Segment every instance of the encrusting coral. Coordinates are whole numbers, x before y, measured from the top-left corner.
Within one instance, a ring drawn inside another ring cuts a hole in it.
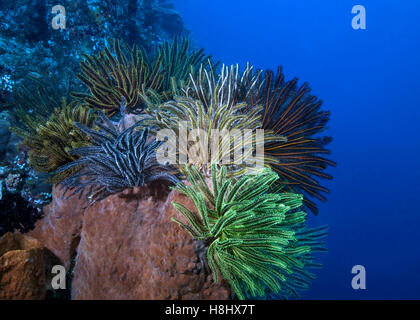
[[[293,294],[298,295],[297,290],[306,288],[313,276],[305,268],[317,266],[313,261],[312,253],[323,248],[319,238],[325,235],[325,228],[310,229],[305,226],[305,212],[299,210],[302,204],[302,196],[294,193],[269,193],[270,186],[278,179],[278,175],[269,169],[264,169],[256,175],[244,175],[239,180],[228,179],[226,175],[226,166],[217,171],[217,166],[213,163],[211,184],[194,166],[186,168],[189,185],[179,184],[176,189],[186,195],[194,202],[196,210],[192,212],[179,203],[172,203],[188,223],[173,219],[198,240],[204,241],[208,247],[206,255],[208,265],[213,273],[213,278],[217,282],[220,276],[228,281],[238,298],[263,297],[269,294],[286,298]]]

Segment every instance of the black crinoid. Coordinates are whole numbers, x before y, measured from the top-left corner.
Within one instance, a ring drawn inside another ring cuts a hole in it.
[[[280,66],[277,73],[268,70],[260,77],[258,90],[253,99],[253,104],[260,104],[264,106],[262,117],[263,129],[272,130],[274,134],[284,136],[288,141],[270,142],[265,145],[265,154],[278,159],[278,163],[271,167],[278,173],[285,192],[294,192],[304,194],[304,205],[316,215],[318,212],[317,203],[313,199],[324,201],[328,200],[325,195],[329,190],[321,184],[320,179],[332,179],[332,177],[326,170],[330,165],[335,167],[336,163],[328,158],[330,151],[326,148],[333,138],[324,135],[330,116],[330,111],[322,109],[322,101],[311,94],[311,88],[306,82],[299,86],[297,77],[287,82]]]
[[[162,180],[171,183],[179,182],[173,170],[169,166],[158,163],[156,159],[156,149],[162,144],[149,137],[149,129],[140,127],[143,123],[139,122],[127,129],[120,129],[102,113],[98,112],[102,121],[98,124],[99,130],[93,130],[81,124],[77,123],[78,128],[92,139],[94,145],[79,148],[72,150],[73,154],[80,156],[80,158],[59,168],[56,173],[71,171],[70,175],[60,183],[68,190],[71,189],[71,196],[80,192],[80,196],[84,193],[88,198],[90,204],[103,199],[109,195],[120,192],[127,188],[142,186],[158,180]]]

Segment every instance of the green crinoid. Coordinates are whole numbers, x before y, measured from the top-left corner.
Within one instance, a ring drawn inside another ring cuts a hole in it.
[[[80,123],[92,128],[95,127],[94,123],[96,117],[90,108],[75,101],[69,103],[63,98],[61,104],[61,108],[56,108],[47,120],[38,116],[33,117],[28,114],[22,115],[20,120],[23,126],[19,126],[10,127],[11,131],[15,133],[23,139],[23,143],[29,150],[29,164],[37,171],[45,173],[54,173],[57,168],[69,162],[76,160],[76,157],[69,152],[74,148],[89,145],[89,138],[76,127],[75,123]],[[54,183],[61,181],[66,176],[66,172],[59,175],[55,175],[49,180]]]
[[[171,97],[171,83],[173,78],[184,82],[188,77],[191,69],[200,64],[205,60],[210,61],[210,57],[203,54],[203,50],[194,51],[189,49],[189,42],[185,37],[181,41],[175,39],[172,43],[166,42],[158,46],[153,56],[149,57],[143,48],[139,48],[135,45],[130,48],[126,43],[120,44],[119,40],[114,40],[111,48],[106,48],[97,55],[91,56],[84,55],[85,60],[80,63],[81,73],[77,75],[78,79],[89,88],[89,93],[76,92],[71,95],[84,100],[92,108],[99,109],[111,116],[119,112],[122,96],[126,101],[126,113],[140,113],[144,107],[142,95],[152,92],[165,101]]]
[[[189,42],[187,38],[183,37],[181,40],[175,39],[171,42],[164,42],[157,47],[155,55],[157,57],[162,57],[162,67],[164,72],[163,91],[170,91],[172,88],[174,83],[184,83],[189,81],[190,77],[190,73],[195,74],[198,70],[199,67],[205,63],[206,68],[217,68],[218,63],[212,63],[212,56],[206,56],[204,53],[204,49],[195,50],[191,50]]]
[[[298,289],[306,289],[313,276],[306,268],[320,266],[313,262],[312,252],[325,250],[319,239],[326,234],[326,228],[312,229],[305,227],[306,213],[298,209],[302,206],[302,196],[294,193],[269,193],[270,186],[279,178],[276,173],[266,168],[255,175],[245,175],[236,180],[227,178],[225,166],[218,170],[217,165],[212,164],[211,180],[207,179],[193,166],[185,168],[189,185],[179,184],[175,189],[189,197],[195,205],[195,210],[191,211],[181,204],[172,203],[185,219],[186,223],[174,218],[173,219],[192,235],[195,239],[203,241],[207,247],[206,260],[216,283],[220,277],[227,281],[239,299],[272,296],[286,298],[293,294],[298,296]]]

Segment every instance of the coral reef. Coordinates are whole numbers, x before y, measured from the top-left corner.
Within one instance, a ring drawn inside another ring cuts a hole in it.
[[[2,193],[2,197],[0,201],[0,236],[8,232],[18,230],[22,232],[27,232],[35,226],[35,222],[42,216],[41,210],[31,205],[32,204],[19,194],[11,193],[6,195]]]
[[[139,1],[135,0],[122,1],[104,0],[89,0],[87,11],[95,23],[88,27],[90,35],[98,36],[102,38],[110,37],[119,38],[130,45],[142,43],[148,53],[152,52],[157,44],[171,39],[175,36],[185,36],[189,33],[184,27],[182,19],[178,13],[174,10],[171,2],[167,0],[143,0]],[[76,10],[80,10],[81,6],[77,3],[85,1],[75,1],[74,5]]]
[[[28,74],[43,75],[49,76],[58,75],[58,73],[51,71],[57,69],[58,65],[57,61],[51,52],[39,42],[30,46],[27,41],[23,42],[18,41],[17,39],[5,37],[1,32],[0,35],[0,65],[2,66],[0,75],[2,79],[3,93],[5,89],[5,85],[9,86],[7,91],[12,92],[19,86]],[[7,101],[12,101],[12,99],[4,99]],[[19,31],[17,34],[21,34]]]
[[[49,186],[40,182],[38,177],[28,163],[28,159],[26,153],[21,153],[10,163],[4,163],[0,168],[0,237],[7,232],[19,231],[24,232],[31,230],[34,226],[36,221],[42,217],[42,207],[51,200],[51,195],[49,192]]]
[[[1,103],[5,103],[9,100],[9,96],[13,91],[14,86],[15,84],[13,80],[11,80],[11,75],[6,73],[3,73],[2,77],[0,79],[0,101]]]
[[[50,78],[55,76],[65,82],[71,81],[74,72],[78,70],[79,60],[82,54],[90,54],[102,50],[107,43],[109,37],[120,39],[130,44],[142,45],[149,52],[160,43],[171,39],[175,36],[187,36],[188,32],[184,27],[181,17],[173,8],[169,1],[155,0],[127,1],[91,0],[87,1],[81,0],[72,1],[65,5],[66,13],[66,29],[53,30],[51,22],[55,15],[50,11],[56,3],[51,0],[43,1],[19,0],[11,2],[1,2],[0,7],[0,63],[5,69],[0,73],[0,78],[9,75],[12,81],[18,83],[29,73],[36,73]],[[77,89],[79,85],[75,84],[73,89]]]
[[[5,287],[4,298],[69,298],[69,290],[60,295],[47,286],[43,271],[54,261],[65,266],[72,299],[171,299],[288,298],[307,288],[314,275],[307,270],[319,266],[313,259],[314,252],[325,250],[321,238],[326,235],[326,228],[311,229],[306,224],[306,208],[317,214],[316,199],[323,201],[328,190],[317,180],[332,178],[325,170],[336,163],[324,157],[329,153],[325,146],[332,140],[322,135],[329,120],[329,112],[321,109],[322,102],[311,94],[308,84],[298,85],[297,78],[286,82],[280,67],[277,72],[258,70],[248,63],[243,71],[238,65],[228,66],[213,62],[211,57],[191,46],[181,19],[167,0],[116,1],[104,0],[73,1],[66,6],[66,27],[56,30],[51,25],[53,1],[19,1],[0,4],[0,159],[4,164],[0,169],[0,236],[9,231],[27,232],[41,243],[20,234],[6,235],[0,242],[0,288]],[[19,274],[30,283],[28,292],[23,292]],[[53,184],[52,203],[45,207],[50,198],[50,185],[44,189],[44,180]],[[30,258],[34,252],[35,265],[22,263],[21,258]],[[23,248],[3,250],[2,242]],[[39,276],[39,284],[28,275],[28,270]],[[17,143],[17,136],[24,141],[16,148],[9,148]],[[35,244],[32,252],[27,243]],[[20,150],[23,155],[11,156]]]
[[[0,161],[2,161],[5,159],[7,151],[8,151],[8,146],[10,139],[11,134],[9,130],[10,123],[9,118],[7,114],[2,113],[1,115],[0,113]]]

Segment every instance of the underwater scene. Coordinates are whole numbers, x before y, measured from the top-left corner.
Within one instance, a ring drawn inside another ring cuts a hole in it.
[[[223,0],[0,0],[0,300],[416,300],[420,299],[420,188],[419,184],[420,120],[420,2],[412,1]],[[175,304],[165,314],[178,314]]]

